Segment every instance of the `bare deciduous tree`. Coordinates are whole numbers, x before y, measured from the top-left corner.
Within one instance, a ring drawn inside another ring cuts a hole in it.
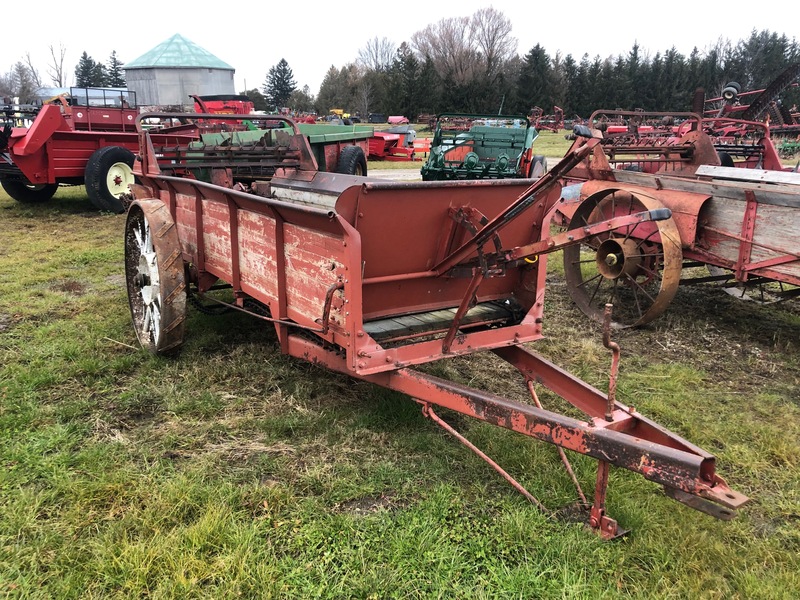
[[[365,119],[367,118],[370,112],[374,94],[373,84],[366,78],[363,78],[356,90],[354,98],[355,105],[361,116]]]
[[[476,73],[479,57],[470,40],[470,17],[453,17],[441,20],[412,35],[411,42],[415,52],[423,58],[430,57],[438,74],[444,79],[450,77],[455,83],[463,84],[473,79]]]
[[[478,52],[482,55],[487,75],[491,77],[495,75],[503,63],[517,54],[517,39],[511,36],[512,28],[512,22],[503,13],[491,7],[478,10],[472,17],[470,22],[471,30],[471,38]]]
[[[9,102],[11,97],[15,95],[14,91],[13,72],[9,72],[5,74],[0,74],[0,102],[5,103],[7,97]]]
[[[30,53],[26,53],[25,64],[29,72],[29,77],[36,89],[43,87],[37,70],[34,66],[31,58]]]
[[[364,69],[379,72],[384,72],[388,70],[394,60],[396,49],[395,44],[386,38],[379,39],[376,37],[366,43],[365,47],[359,50],[358,55],[358,62]]]

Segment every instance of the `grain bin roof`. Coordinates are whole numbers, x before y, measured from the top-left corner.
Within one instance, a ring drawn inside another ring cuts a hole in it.
[[[222,61],[204,49],[179,34],[175,34],[171,37],[136,59],[125,64],[123,69],[150,68],[205,68],[233,70],[233,67]]]

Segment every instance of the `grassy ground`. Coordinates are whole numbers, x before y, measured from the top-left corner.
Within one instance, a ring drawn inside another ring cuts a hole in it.
[[[97,214],[80,188],[70,188],[42,206],[24,206],[0,195],[0,596],[12,598],[635,598],[794,599],[800,594],[800,313],[795,305],[765,306],[739,301],[710,286],[682,288],[667,313],[645,329],[614,334],[622,348],[619,399],[718,456],[718,469],[733,488],[754,498],[733,522],[719,522],[665,498],[657,487],[626,471],[612,470],[608,512],[633,533],[613,543],[600,541],[574,518],[576,495],[553,447],[480,423],[446,414],[461,431],[526,485],[554,515],[540,513],[482,462],[425,418],[409,399],[279,354],[272,329],[237,313],[213,317],[191,310],[186,346],[176,359],[155,358],[138,349],[131,327],[123,276],[123,215]],[[546,299],[545,339],[535,349],[603,390],[610,360],[597,328],[570,303],[554,256]],[[506,367],[486,355],[429,365],[435,374],[520,398]],[[593,484],[594,461],[573,455],[575,469],[587,493]],[[548,407],[559,409],[556,399],[542,397]]]

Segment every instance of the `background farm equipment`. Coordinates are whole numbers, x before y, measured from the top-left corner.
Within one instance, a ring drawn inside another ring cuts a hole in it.
[[[561,198],[558,180],[590,153],[591,144],[577,148],[537,181],[394,182],[318,171],[306,137],[289,121],[285,129],[268,132],[257,144],[239,143],[234,135],[218,147],[186,147],[166,156],[147,130],[141,129],[141,160],[125,229],[125,272],[133,325],[142,346],[159,355],[176,351],[184,341],[187,298],[240,311],[274,326],[282,353],[409,395],[421,405],[423,413],[473,450],[538,507],[547,510],[509,474],[461,436],[434,411],[441,407],[557,445],[569,473],[573,473],[563,447],[599,460],[594,495],[588,513],[588,524],[606,539],[625,533],[605,511],[610,465],[621,466],[663,486],[668,495],[716,518],[729,519],[748,499],[730,489],[715,471],[715,458],[618,401],[615,393],[619,351],[606,328],[604,340],[612,355],[608,394],[599,391],[533,352],[528,344],[542,339],[546,254],[599,233],[670,218],[667,210],[645,210],[601,222],[571,235],[547,236],[545,217]],[[517,369],[530,402],[519,402],[425,373],[414,366],[482,351],[491,352]],[[537,385],[549,389],[588,417],[582,420],[544,409],[537,393]],[[268,179],[261,180],[255,166],[268,164]]]
[[[14,127],[29,127],[42,105],[32,104],[21,104],[9,98],[4,98],[1,106],[0,104],[0,131]]]
[[[371,129],[354,133],[353,128],[348,126],[299,124],[287,117],[276,115],[267,115],[268,127],[259,130],[256,126],[258,121],[248,120],[245,128],[216,128],[198,132],[196,138],[176,144],[172,143],[162,144],[156,131],[147,130],[148,142],[154,144],[159,172],[239,188],[256,181],[269,181],[279,169],[300,169],[305,172],[323,171],[352,175],[366,175],[367,167],[364,149],[372,133]],[[184,113],[147,113],[140,116],[140,120],[171,120],[185,117]],[[216,115],[200,114],[194,116],[201,120],[217,120]],[[218,114],[220,119],[238,122],[229,115]]]
[[[201,96],[192,94],[188,96],[193,99],[195,106],[195,112],[199,113],[214,114],[237,114],[246,115],[253,114],[255,109],[255,105],[247,96],[241,95],[211,95]]]
[[[132,167],[138,147],[135,120],[139,113],[133,93],[126,90],[98,88],[72,88],[69,96],[58,96],[41,107],[29,127],[6,127],[0,134],[0,183],[9,196],[20,202],[41,202],[49,200],[61,185],[85,185],[89,199],[100,210],[121,212],[123,207],[119,197],[128,192],[128,185],[133,182]],[[195,136],[196,128],[190,124],[162,130],[161,144],[178,143],[179,138]]]
[[[124,198],[134,180],[132,168],[139,145],[135,122],[140,113],[133,93],[116,89],[74,88],[69,98],[58,97],[40,109],[30,127],[5,127],[0,135],[0,184],[11,197],[20,202],[44,202],[51,198],[60,185],[85,185],[89,199],[97,209],[118,213],[125,211]],[[200,141],[200,134],[281,125],[286,119],[274,119],[272,115],[255,115],[250,113],[251,104],[240,96],[234,98],[192,96],[197,110],[204,106],[210,113],[162,113],[162,118],[149,114],[155,143],[161,147],[185,147],[191,141]],[[318,168],[329,171],[366,174],[366,156],[372,128],[339,127],[327,125],[303,125],[317,159]],[[223,122],[214,116],[232,114],[240,118]]]
[[[369,160],[407,161],[411,161],[415,160],[415,149],[416,131],[411,125],[400,125],[385,130],[375,131],[369,141]]]
[[[786,159],[790,159],[800,154],[800,133],[795,139],[785,138],[780,141],[777,146],[777,150],[781,158]]]
[[[760,121],[748,121],[731,117],[702,118],[698,113],[684,112],[606,111],[600,109],[591,115],[589,122],[603,134],[602,146],[611,167],[648,172],[684,170],[703,164],[719,164],[723,166],[780,171],[792,170],[783,165],[767,124]]]
[[[448,180],[526,178],[539,177],[548,170],[545,156],[533,156],[532,144],[539,134],[524,115],[482,115],[453,113],[438,115],[428,158],[421,170],[422,181]]]
[[[557,133],[565,128],[564,114],[563,109],[557,106],[553,106],[553,114],[545,115],[542,108],[537,106],[531,109],[530,120],[533,127],[538,131],[549,130]]]
[[[796,146],[795,142],[800,138],[800,112],[797,107],[798,94],[796,92],[800,75],[800,63],[795,63],[790,65],[764,89],[744,90],[738,82],[729,82],[723,89],[721,96],[703,100],[702,114],[707,119],[725,117],[749,121],[762,122],[769,127],[769,136],[779,148],[783,157],[793,156]],[[700,112],[698,97],[695,102],[694,111]],[[794,101],[787,97],[793,95]]]
[[[606,137],[598,130],[581,129],[572,149],[581,148],[591,136],[601,140],[583,162],[570,171],[566,179],[575,184],[564,189],[564,196],[553,214],[555,223],[573,233],[598,222],[647,210],[669,209],[671,218],[587,237],[582,244],[564,248],[564,266],[569,294],[583,313],[602,321],[605,303],[615,304],[615,327],[643,326],[665,312],[680,285],[715,282],[739,297],[771,302],[800,296],[800,173],[757,167],[773,164],[777,157],[769,138],[755,139],[752,144],[740,139],[734,144],[717,139],[704,128],[701,116],[671,115],[683,119],[680,124],[654,128],[642,137],[634,132],[621,137]],[[734,166],[722,166],[727,152],[745,157]],[[762,123],[744,122],[747,127],[765,127]]]

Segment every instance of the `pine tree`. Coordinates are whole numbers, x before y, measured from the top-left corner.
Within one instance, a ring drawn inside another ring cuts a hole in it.
[[[116,53],[116,51],[112,51],[106,69],[107,81],[107,85],[111,87],[126,87],[126,81],[123,72],[124,63],[118,60]]]
[[[347,74],[344,68],[340,71],[331,65],[326,74],[322,82],[316,102],[317,110],[319,114],[327,114],[330,108],[343,107],[347,100]]]
[[[419,112],[421,90],[419,88],[420,64],[406,43],[402,43],[396,52],[396,57],[390,69],[390,75],[394,92],[391,96],[389,104],[391,113],[406,116],[412,118]]]
[[[549,113],[553,105],[554,76],[551,65],[551,59],[540,44],[536,44],[524,57],[522,71],[518,83],[520,96],[529,104],[523,111],[527,114],[535,105],[543,109],[545,113]]]
[[[107,86],[107,73],[105,67],[102,63],[95,62],[92,70],[92,77],[91,81],[90,86],[95,87],[102,87]]]
[[[293,73],[286,60],[282,58],[276,65],[270,68],[263,89],[264,93],[268,100],[277,110],[281,107],[286,106],[293,92],[297,89],[297,85],[293,78]]]
[[[101,63],[95,61],[84,51],[75,70],[76,87],[102,87],[107,85],[108,76],[105,66]]]
[[[95,63],[88,54],[84,51],[80,58],[75,70],[76,86],[79,87],[88,87],[92,86],[93,74],[94,76]]]

